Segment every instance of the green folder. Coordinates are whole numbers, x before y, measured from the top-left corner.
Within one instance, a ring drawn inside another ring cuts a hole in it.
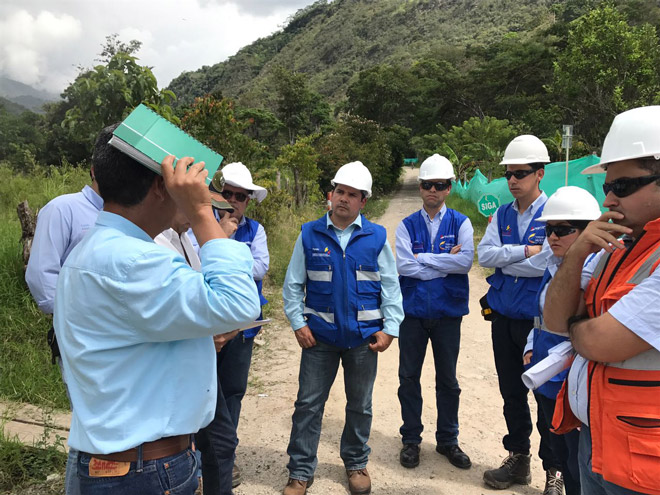
[[[205,161],[205,169],[208,170],[207,184],[209,184],[223,160],[223,156],[215,152],[141,103],[115,130],[108,143],[158,174],[161,174],[161,163],[166,156],[173,155],[178,159],[186,156],[194,158],[195,162]]]

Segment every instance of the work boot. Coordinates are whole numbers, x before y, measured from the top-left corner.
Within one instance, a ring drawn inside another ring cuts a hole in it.
[[[450,463],[455,466],[462,469],[468,469],[472,466],[469,456],[466,455],[458,445],[442,446],[436,446],[436,451],[441,454],[447,457]]]
[[[551,468],[546,471],[546,481],[544,490],[543,495],[563,495],[564,491],[564,484],[563,475],[561,471],[555,468]]]
[[[232,472],[232,488],[236,488],[238,486],[242,483],[242,472],[239,466],[235,463],[234,464]]]
[[[409,444],[404,444],[400,452],[400,463],[403,467],[408,468],[413,468],[418,466],[420,462],[419,456],[420,452],[419,444],[407,443]]]
[[[351,495],[367,495],[371,493],[371,480],[366,468],[362,469],[356,470],[347,470],[349,489]]]
[[[514,484],[527,485],[531,483],[531,476],[530,465],[531,455],[518,453],[510,452],[508,457],[504,459],[500,468],[489,470],[485,472],[483,478],[486,485],[496,489],[505,489]]]
[[[306,481],[289,478],[286,486],[283,491],[283,495],[305,495],[307,492],[307,488],[309,488],[313,483],[314,478],[313,477]]]

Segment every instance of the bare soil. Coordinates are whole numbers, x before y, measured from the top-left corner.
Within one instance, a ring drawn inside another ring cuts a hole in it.
[[[478,300],[487,290],[484,272],[475,264],[470,273],[470,314],[463,319],[461,352],[458,364],[459,383],[462,387],[459,443],[472,459],[473,465],[469,470],[458,470],[434,450],[435,411],[433,358],[429,346],[422,377],[422,387],[424,399],[423,420],[426,427],[419,466],[413,470],[401,467],[398,460],[401,443],[398,431],[401,423],[400,409],[397,396],[398,380],[398,347],[396,342],[379,357],[379,370],[373,397],[373,422],[369,444],[372,449],[368,469],[372,478],[372,493],[379,495],[410,494],[414,495],[457,494],[477,495],[497,492],[483,485],[482,477],[485,470],[497,467],[506,455],[501,443],[505,428],[492,351],[489,324],[480,316]],[[243,403],[237,460],[242,469],[244,482],[235,490],[237,495],[280,494],[288,477],[286,452],[291,426],[291,417],[297,392],[300,349],[281,311],[276,311],[275,321],[267,327],[252,367],[250,385]],[[341,367],[326,406],[318,455],[319,462],[310,494],[348,494],[345,472],[339,454],[339,443],[344,421],[345,396],[343,389],[343,375]],[[394,247],[394,234],[397,226],[403,218],[421,207],[416,182],[416,171],[406,169],[403,187],[392,200],[387,211],[377,222],[386,227],[390,244]],[[545,478],[538,456],[532,458],[533,480],[530,486],[515,486],[497,493],[508,494],[542,494]],[[532,438],[534,454],[538,449],[538,435],[535,431]],[[533,418],[536,413],[535,403],[530,393]]]

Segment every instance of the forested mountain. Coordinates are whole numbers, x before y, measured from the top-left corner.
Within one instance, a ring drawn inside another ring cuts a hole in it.
[[[28,85],[19,82],[5,77],[0,77],[0,96],[14,103],[32,111],[40,113],[44,111],[42,107],[45,103],[56,101],[59,96],[43,91],[37,90]]]

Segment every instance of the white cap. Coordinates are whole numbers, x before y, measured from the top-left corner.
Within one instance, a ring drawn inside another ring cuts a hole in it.
[[[330,183],[334,186],[340,184],[355,188],[364,192],[368,199],[372,193],[372,177],[368,169],[359,161],[354,161],[346,164],[339,168]]]
[[[252,181],[252,177],[250,172],[246,166],[240,162],[235,162],[227,165],[221,169],[222,176],[224,183],[237,187],[251,191],[250,197],[255,198],[259,203],[265,199],[267,195],[267,190],[261,186],[255,185]]]
[[[504,156],[500,164],[503,165],[520,165],[536,163],[549,163],[550,160],[546,145],[540,139],[532,135],[522,135],[513,139],[508,145],[505,151]]]
[[[601,216],[601,211],[597,200],[586,190],[576,186],[566,186],[560,188],[548,198],[544,206],[542,216],[537,219],[538,221],[559,220],[582,220],[589,221],[597,219]]]
[[[653,157],[657,160],[660,159],[660,106],[648,106],[632,109],[617,115],[614,119],[603,144],[600,164],[585,168],[581,174],[604,173],[606,165],[614,162],[649,157]]]
[[[425,159],[420,168],[418,179],[420,182],[425,180],[436,179],[455,179],[455,176],[452,164],[447,158],[438,154],[433,154],[433,155]]]

